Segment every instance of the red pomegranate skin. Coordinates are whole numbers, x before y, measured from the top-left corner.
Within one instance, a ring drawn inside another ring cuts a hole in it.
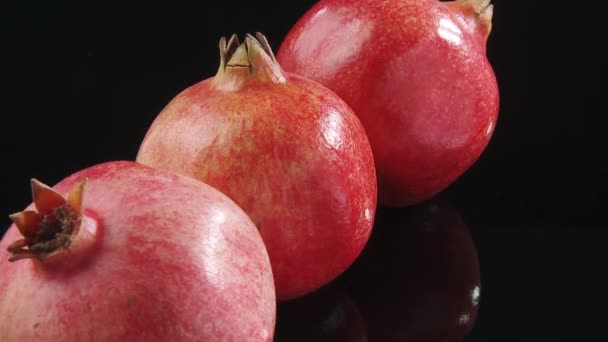
[[[331,91],[317,83],[282,71],[268,47],[265,52],[254,38],[249,36],[242,46],[249,46],[247,52],[240,50],[234,55],[249,53],[244,63],[251,63],[251,70],[241,67],[221,68],[216,76],[191,86],[175,97],[156,118],[146,135],[138,153],[137,161],[156,168],[175,172],[201,180],[228,195],[248,214],[257,226],[266,245],[273,269],[278,300],[286,300],[301,296],[329,283],[352,263],[365,245],[371,232],[376,205],[377,187],[372,152],[362,125],[349,107]]]
[[[46,259],[30,259],[8,262],[7,246],[22,236],[13,223],[0,243],[0,341],[266,341],[273,341],[276,302],[269,259],[257,230],[246,214],[224,195],[207,185],[189,178],[156,170],[131,162],[109,162],[80,171],[60,182],[54,187],[61,195],[86,177],[89,181],[84,194],[84,217],[81,232],[91,232],[94,237],[83,246],[71,246],[70,250]]]
[[[450,185],[476,161],[487,145],[496,124],[499,101],[498,88],[493,70],[486,56],[485,44],[491,29],[492,6],[488,0],[464,0],[448,2],[433,0],[322,0],[306,13],[289,32],[278,51],[277,58],[285,70],[318,81],[334,91],[348,103],[363,123],[373,149],[379,184],[379,203],[390,206],[402,206],[418,203],[430,198]]]

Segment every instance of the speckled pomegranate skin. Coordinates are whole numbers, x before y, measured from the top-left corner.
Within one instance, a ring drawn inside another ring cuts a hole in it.
[[[21,237],[15,225],[11,225],[0,244],[0,341],[227,341],[273,341],[276,301],[270,264],[261,237],[245,213],[220,192],[196,180],[156,170],[131,162],[110,162],[85,169],[67,178],[54,187],[62,195],[86,176],[89,182],[84,195],[85,219],[83,228],[96,232],[96,238],[90,248],[63,253],[59,259],[8,261],[7,245]]]
[[[243,73],[238,69],[220,71],[216,77],[205,80],[185,90],[169,103],[152,124],[139,150],[137,161],[153,167],[176,172],[204,181],[228,195],[249,215],[258,228],[266,245],[272,264],[278,299],[289,299],[303,295],[326,284],[346,269],[360,253],[370,235],[376,206],[377,184],[371,149],[362,125],[346,104],[332,92],[318,83],[283,72],[268,55],[256,52],[255,45],[249,51],[254,69]],[[264,68],[269,68],[261,75],[256,73]]]
[[[303,16],[291,30],[280,47],[277,58],[285,70],[318,81],[334,91],[348,103],[363,123],[373,149],[379,184],[379,202],[386,205],[399,206],[417,203],[427,199],[444,189],[466,171],[478,158],[488,143],[496,124],[499,98],[495,76],[486,56],[485,44],[491,29],[491,7],[487,8],[489,0],[464,0],[448,2],[432,0],[322,0]],[[488,8],[485,12],[475,13],[475,6],[481,10]]]

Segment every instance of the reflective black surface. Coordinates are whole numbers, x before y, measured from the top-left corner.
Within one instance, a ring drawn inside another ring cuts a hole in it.
[[[275,334],[275,341],[317,341],[321,342],[338,341],[368,341],[367,324],[357,305],[341,284],[335,282],[316,292],[305,297],[282,303],[278,306],[277,324]]]
[[[464,341],[608,341],[605,331],[608,252],[607,179],[603,74],[606,55],[600,50],[605,39],[603,2],[495,1],[494,27],[488,43],[488,56],[496,72],[501,96],[499,119],[490,145],[475,165],[437,199],[410,209],[380,209],[372,238],[361,258],[335,283],[308,298],[279,305],[277,341],[454,341],[471,329]],[[80,169],[103,161],[133,158],[150,123],[167,102],[187,86],[214,74],[218,67],[217,44],[219,36],[263,31],[275,50],[295,20],[317,1],[312,0],[233,2],[77,3],[39,1],[3,3],[0,19],[3,30],[0,70],[2,177],[0,203],[0,233],[10,224],[7,215],[23,208],[31,201],[28,186],[31,176],[51,184]],[[476,284],[481,284],[480,297],[476,297]]]
[[[477,252],[468,228],[457,211],[446,202],[433,201],[424,204],[403,209],[381,210],[377,216],[373,236],[359,260],[344,276],[344,283],[350,290],[368,325],[370,339],[377,341],[459,341],[474,327],[482,291]]]
[[[349,270],[327,288],[294,302],[279,305],[278,336],[287,341],[573,341],[604,336],[599,324],[605,315],[607,282],[603,271],[608,263],[608,254],[605,247],[608,236],[605,226],[515,225],[508,227],[500,224],[468,227],[457,209],[443,197],[405,209],[380,209],[370,242],[361,256]],[[325,335],[303,335],[303,325],[310,332],[332,332]],[[291,329],[295,323],[300,329]]]
[[[477,253],[469,231],[458,212],[446,202],[432,201],[405,209],[383,209],[378,213],[372,237],[361,256],[346,273],[329,286],[305,298],[280,304],[276,339],[289,341],[461,341],[475,324],[481,293],[481,288]]]

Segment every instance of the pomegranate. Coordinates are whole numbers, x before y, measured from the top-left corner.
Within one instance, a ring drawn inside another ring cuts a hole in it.
[[[477,253],[470,232],[457,211],[446,202],[435,200],[407,208],[379,210],[373,234],[368,245],[353,267],[345,275],[346,283],[367,324],[370,341],[420,341],[429,342],[462,341],[475,324],[480,298],[480,274]]]
[[[0,242],[0,341],[273,341],[276,301],[270,263],[261,238],[254,225],[242,210],[223,194],[209,186],[189,178],[156,170],[131,162],[109,162],[80,171],[65,179],[52,189],[34,180],[32,186],[34,203],[24,211],[10,216],[14,222]]]
[[[490,33],[493,8],[489,0],[459,0],[448,2],[433,0],[322,0],[300,19],[284,40],[276,57],[286,70],[317,81],[333,90],[347,102],[362,121],[373,149],[379,184],[378,190],[379,202],[389,206],[400,206],[418,203],[430,198],[450,185],[476,161],[486,147],[493,132],[497,118],[499,95],[494,72],[486,56],[486,41]]]
[[[282,71],[265,37],[258,33],[257,39],[249,34],[241,45],[235,35],[227,42],[223,37],[220,42],[220,66],[216,76],[197,83],[180,93],[162,110],[149,129],[139,149],[136,161],[157,168],[175,172],[201,180],[228,195],[250,216],[259,230],[267,248],[273,269],[277,297],[282,300],[295,298],[323,286],[345,270],[356,258],[368,240],[373,224],[377,192],[375,170],[370,146],[362,126],[349,107],[334,93],[317,83]]]

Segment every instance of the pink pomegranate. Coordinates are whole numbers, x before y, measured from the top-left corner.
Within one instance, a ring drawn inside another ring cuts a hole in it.
[[[228,198],[208,185],[182,176],[156,170],[131,162],[110,162],[85,169],[65,179],[52,189],[34,180],[32,186],[34,203],[24,211],[10,216],[14,222],[0,242],[0,341],[273,341],[276,302],[269,259],[259,234],[246,214]]]
[[[378,178],[380,203],[392,206],[410,205],[428,199],[447,187],[468,169],[479,157],[489,141],[496,123],[499,99],[498,88],[493,70],[486,56],[486,41],[490,33],[493,8],[489,0],[460,0],[445,2],[434,0],[321,0],[300,19],[284,40],[276,58],[286,70],[316,80],[334,91],[350,105],[363,123],[373,149]]]
[[[183,91],[166,106],[153,123],[140,147],[136,161],[157,168],[175,172],[201,180],[226,194],[248,213],[259,230],[267,248],[273,269],[278,299],[289,299],[303,295],[326,284],[347,268],[359,254],[370,236],[376,205],[376,178],[371,149],[362,125],[346,104],[331,91],[317,83],[282,71],[264,37],[259,33],[257,39],[249,35],[241,45],[235,35],[227,42],[223,38],[220,43],[220,67],[216,76],[196,84]]]

